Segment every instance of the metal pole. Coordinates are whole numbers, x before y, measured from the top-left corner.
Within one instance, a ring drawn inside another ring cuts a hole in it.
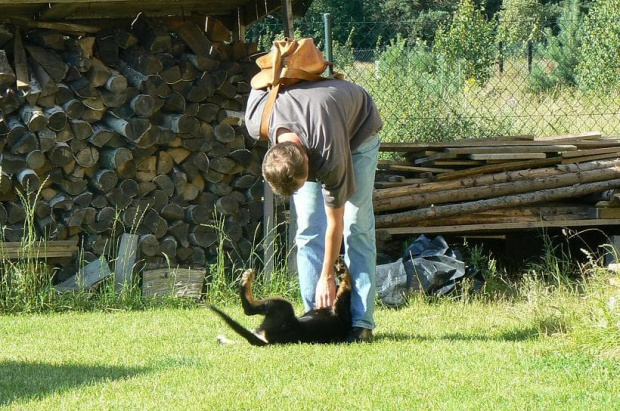
[[[325,42],[325,56],[328,61],[333,63],[333,56],[332,41],[333,43],[332,34],[332,21],[330,13],[323,13],[324,22]],[[328,76],[333,75],[333,67],[328,65],[327,72]]]

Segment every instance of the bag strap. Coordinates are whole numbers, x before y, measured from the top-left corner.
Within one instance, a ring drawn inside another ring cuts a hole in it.
[[[268,140],[268,135],[271,116],[276,99],[279,92],[280,82],[273,87],[271,89],[261,117],[259,136],[259,140]]]

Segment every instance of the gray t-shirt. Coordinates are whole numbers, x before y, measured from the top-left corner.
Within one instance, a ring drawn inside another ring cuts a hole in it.
[[[282,87],[273,109],[269,132],[271,144],[275,143],[275,132],[282,127],[297,134],[308,151],[310,161],[309,180],[322,182],[325,203],[331,207],[340,207],[349,199],[356,189],[352,163],[351,152],[379,131],[383,124],[378,112],[370,95],[360,86],[345,80],[334,79],[315,82],[303,81],[294,85]],[[258,140],[262,113],[268,96],[268,90],[252,90],[248,100],[245,116],[246,126],[251,136]]]

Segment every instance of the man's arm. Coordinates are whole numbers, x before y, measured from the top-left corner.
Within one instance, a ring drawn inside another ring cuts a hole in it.
[[[327,225],[325,239],[325,256],[320,277],[316,287],[315,297],[317,308],[331,307],[334,302],[336,294],[335,277],[335,270],[334,265],[340,253],[343,236],[344,224],[343,220],[344,212],[344,206],[336,208],[325,206],[325,210],[327,219]]]

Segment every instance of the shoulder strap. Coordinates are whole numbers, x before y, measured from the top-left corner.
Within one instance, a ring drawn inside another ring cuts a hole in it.
[[[260,129],[259,134],[260,136],[260,140],[268,140],[269,127],[271,116],[276,99],[279,92],[280,82],[269,90],[269,95],[261,116]]]

